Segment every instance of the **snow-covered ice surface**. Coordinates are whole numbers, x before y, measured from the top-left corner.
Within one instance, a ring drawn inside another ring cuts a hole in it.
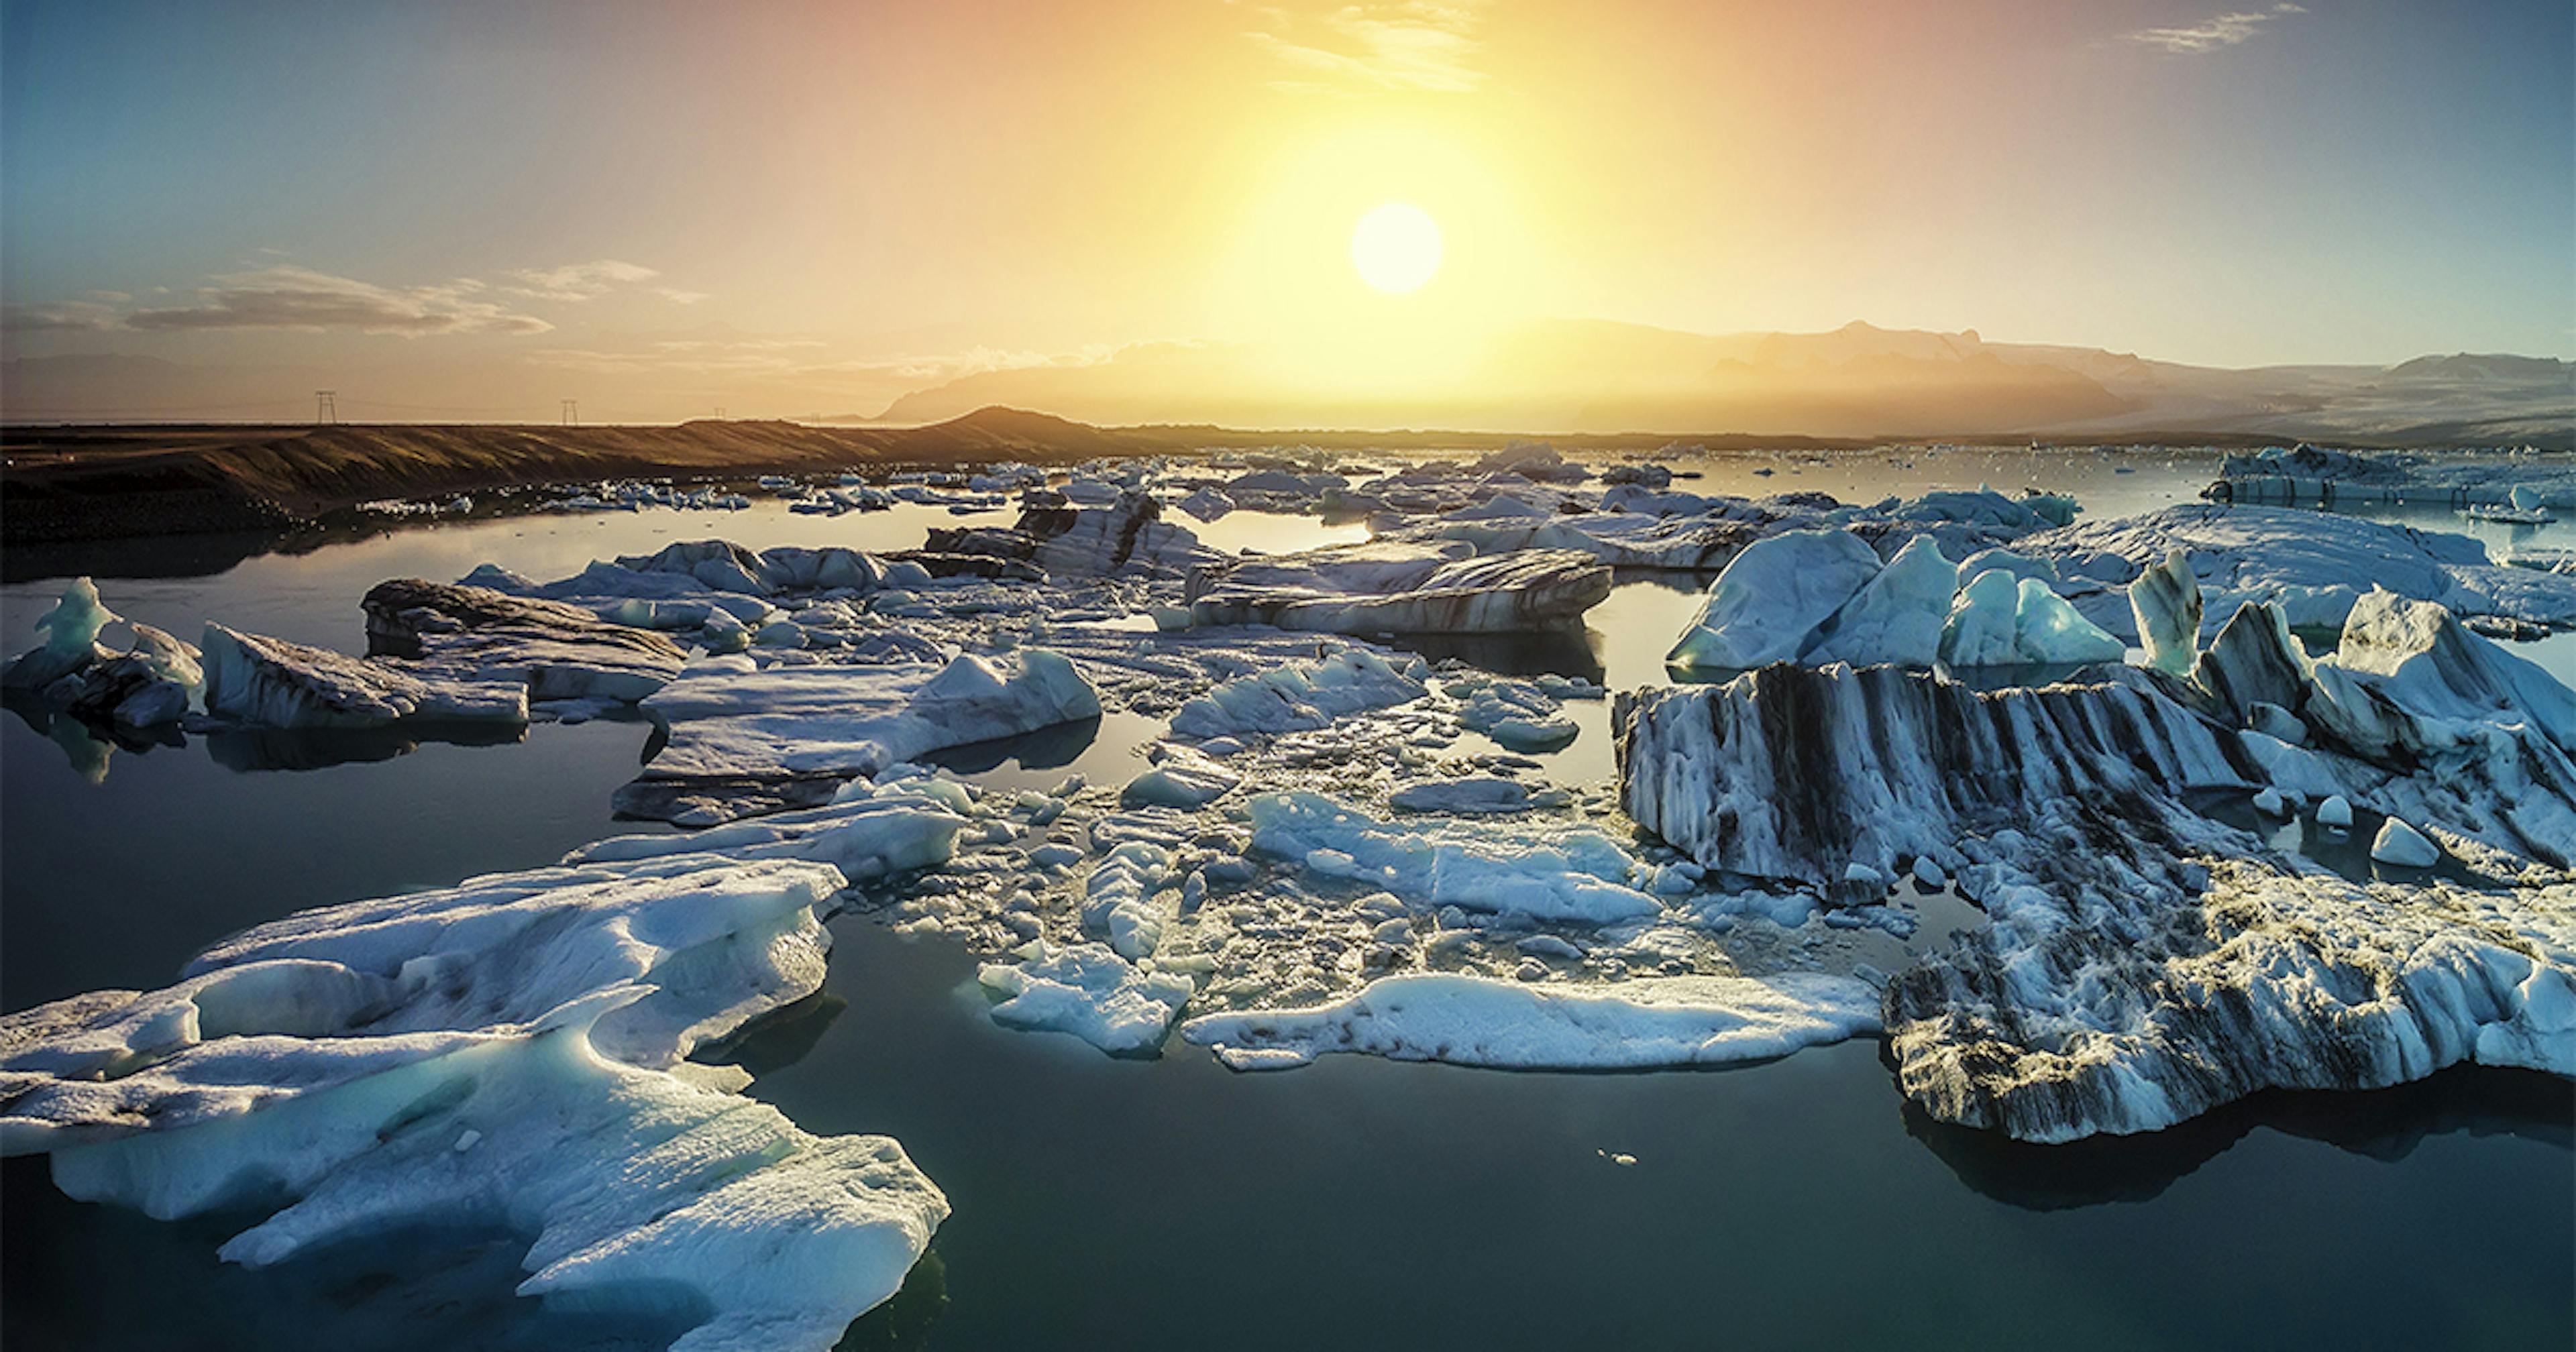
[[[1799,973],[1769,977],[1689,976],[1643,978],[1611,986],[1568,990],[1483,977],[1425,974],[1385,977],[1333,1005],[1194,1018],[1181,1029],[1185,1039],[1208,1046],[1238,1069],[1274,1069],[1303,1064],[1319,1054],[1342,1051],[1473,1066],[1525,1069],[1645,1068],[1716,1065],[1781,1056],[1807,1046],[1878,1030],[1878,991],[1852,977]]]
[[[2014,546],[2023,553],[2055,560],[2064,574],[2093,583],[2070,596],[2094,623],[2125,636],[2134,624],[2123,588],[2176,550],[2184,553],[2204,598],[2206,623],[2221,623],[2246,600],[2279,605],[2295,629],[2338,630],[2355,602],[2376,586],[2415,600],[2434,601],[2465,620],[2496,619],[2556,627],[2576,626],[2576,578],[2495,563],[2475,538],[2302,509],[2256,506],[2175,506],[2141,517],[2087,523],[2031,536]]]
[[[171,1218],[263,1202],[272,1214],[225,1244],[224,1258],[263,1267],[317,1246],[432,1218],[492,1220],[529,1238],[523,1295],[613,1301],[656,1288],[686,1291],[705,1313],[681,1349],[829,1348],[854,1316],[892,1295],[948,1210],[940,1191],[885,1137],[816,1138],[738,1092],[742,1076],[686,1063],[690,1050],[820,988],[826,937],[816,916],[845,886],[843,867],[936,855],[963,822],[931,800],[891,831],[884,800],[871,794],[768,849],[605,850],[563,867],[472,879],[455,888],[306,911],[208,949],[176,985],[153,992],[102,991],[0,1018],[0,1142],[9,1152],[49,1151],[64,1190]]]
[[[1298,555],[1250,559],[1203,569],[1192,576],[1186,596],[1190,624],[1269,624],[1283,628],[1361,634],[1509,633],[1565,626],[1609,595],[1612,571],[1588,555],[1570,550],[1532,549],[1479,555],[1468,542],[1411,544],[1388,541],[1328,548]]]

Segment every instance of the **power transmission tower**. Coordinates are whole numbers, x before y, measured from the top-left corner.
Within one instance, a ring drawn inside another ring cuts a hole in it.
[[[568,398],[561,400],[561,417],[562,425],[569,426],[578,426],[577,405],[577,400]]]
[[[336,423],[336,392],[332,390],[316,390],[317,406],[315,420],[317,424],[328,425]]]

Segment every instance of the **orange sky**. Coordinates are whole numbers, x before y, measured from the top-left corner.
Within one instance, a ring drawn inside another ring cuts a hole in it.
[[[2182,2],[1889,4],[1419,3],[1276,6],[1201,0],[1108,0],[1091,4],[124,7],[12,4],[6,11],[0,270],[9,356],[116,355],[177,363],[190,399],[308,399],[315,380],[419,409],[550,411],[558,394],[638,416],[871,412],[907,389],[996,364],[1082,360],[1140,340],[1262,342],[1311,380],[1430,379],[1476,337],[1536,316],[1602,317],[1704,332],[1832,329],[1850,320],[2098,346],[2208,364],[2397,360],[2430,350],[2569,352],[2576,300],[2569,35],[2564,5],[2235,7]],[[1439,221],[1447,253],[1431,284],[1398,298],[1365,288],[1346,254],[1352,221],[1383,200],[1414,202]]]

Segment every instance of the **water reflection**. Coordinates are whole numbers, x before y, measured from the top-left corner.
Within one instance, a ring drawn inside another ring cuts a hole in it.
[[[2262,1128],[2317,1142],[2388,1165],[2403,1161],[2429,1138],[2456,1133],[2477,1137],[2510,1136],[2566,1150],[2576,1143],[2576,1099],[2562,1080],[2534,1071],[2459,1065],[2423,1080],[2375,1091],[2271,1091],[2221,1107],[2161,1131],[2123,1137],[2099,1136],[2056,1146],[2014,1141],[1995,1132],[1937,1121],[1908,1098],[1900,1106],[1906,1130],[1976,1192],[2016,1207],[2042,1211],[2150,1201]]]

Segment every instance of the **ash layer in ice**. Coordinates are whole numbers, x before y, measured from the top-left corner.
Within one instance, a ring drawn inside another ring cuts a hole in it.
[[[2576,701],[2562,685],[2466,629],[2442,607],[2374,591],[2349,605],[2337,655],[2311,661],[2276,606],[2242,604],[2184,677],[2121,667],[2085,683],[1986,692],[1898,669],[1766,667],[1721,686],[1626,693],[1613,711],[1626,808],[1709,870],[1817,882],[1930,866],[1984,906],[1992,923],[1895,977],[1886,1013],[1904,1090],[1936,1116],[2042,1141],[2155,1129],[2264,1088],[2378,1088],[2464,1061],[2576,1073]],[[2350,803],[2381,819],[2382,860],[2421,867],[2449,855],[2456,877],[2411,868],[2363,882],[2276,853],[2201,809],[2259,788],[2271,803],[2326,799],[2318,830],[2352,822]],[[2139,595],[2140,615],[2183,616],[2193,607],[2169,576]]]

